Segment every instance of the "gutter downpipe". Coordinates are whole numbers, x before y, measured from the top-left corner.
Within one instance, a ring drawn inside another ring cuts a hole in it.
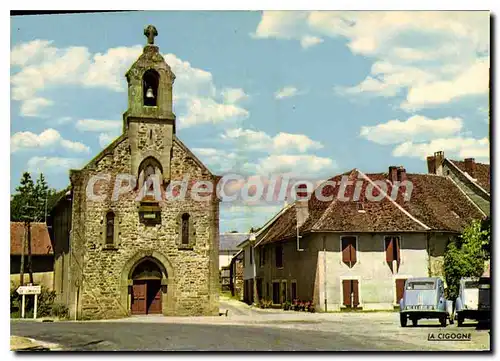
[[[252,253],[251,258],[253,262],[252,261],[253,281],[253,295],[252,304],[255,303],[256,298],[258,299],[256,283],[256,262],[254,248],[254,243],[256,238],[254,233],[252,233],[249,238],[250,252]]]
[[[326,313],[327,311],[327,275],[326,270],[327,272],[326,257],[326,236],[323,236],[323,278],[324,286],[323,284],[324,290],[324,307]]]

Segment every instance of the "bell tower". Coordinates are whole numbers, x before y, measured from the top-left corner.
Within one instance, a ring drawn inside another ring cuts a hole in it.
[[[131,155],[131,172],[139,178],[140,185],[143,181],[145,172],[153,167],[155,173],[160,175],[160,179],[167,182],[170,178],[170,162],[173,136],[175,132],[175,116],[172,111],[172,90],[175,76],[159,51],[159,47],[153,43],[158,32],[153,25],[148,25],[144,30],[144,34],[148,39],[142,53],[126,74],[128,86],[128,108],[123,117],[123,127],[129,138]]]

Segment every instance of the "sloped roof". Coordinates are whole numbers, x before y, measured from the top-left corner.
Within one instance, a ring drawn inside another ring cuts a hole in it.
[[[240,249],[236,246],[245,240],[249,237],[249,233],[223,233],[219,235],[219,251],[237,251]]]
[[[412,182],[414,188],[399,187],[397,197],[390,197],[393,185],[388,179],[388,173],[365,174],[355,168],[351,171],[334,177],[329,180],[339,182],[345,174],[353,184],[346,187],[345,196],[349,201],[342,201],[336,198],[340,187],[324,186],[322,193],[324,197],[332,197],[331,201],[322,201],[313,193],[308,203],[309,215],[307,220],[300,228],[300,233],[328,231],[335,232],[416,232],[429,230],[451,232],[461,232],[464,226],[474,219],[482,219],[483,215],[452,181],[445,177],[423,174],[407,174],[407,179]],[[296,233],[296,203],[288,209],[273,223],[261,244],[275,242],[295,237]],[[373,195],[380,195],[381,200],[376,202],[367,199],[365,195],[367,187],[373,187]],[[362,181],[358,199],[353,198],[357,181]],[[385,183],[387,187],[386,194],[380,194],[382,190],[374,181]],[[409,201],[405,201],[405,191],[411,195]]]
[[[36,223],[34,221],[31,225],[31,255],[53,255],[53,250],[52,245],[46,224],[44,223]],[[23,222],[10,222],[10,228],[11,232],[10,237],[10,255],[21,255],[22,246],[25,236],[25,227]],[[28,248],[26,244],[24,255],[28,255]]]
[[[478,163],[476,161],[475,165],[476,165],[474,178],[476,179],[476,183],[482,188],[490,194],[490,164]],[[466,173],[466,169],[465,162],[463,161],[450,160],[458,169],[464,173]]]

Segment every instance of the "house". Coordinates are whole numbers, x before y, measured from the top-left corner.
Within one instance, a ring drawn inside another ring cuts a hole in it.
[[[235,254],[231,260],[229,267],[229,290],[231,291],[231,295],[236,298],[243,301],[244,297],[243,288],[244,283],[243,276],[243,250],[241,250]]]
[[[221,233],[219,236],[219,268],[221,269],[224,267],[229,266],[232,259],[234,255],[240,251],[237,245],[249,237],[249,233]]]
[[[476,163],[474,158],[467,158],[462,161],[458,161],[445,158],[443,150],[439,152],[435,152],[433,156],[428,156],[427,159],[428,170],[429,174],[434,174],[448,177],[477,205],[483,213],[489,216],[491,212],[490,176],[490,164]]]
[[[221,287],[222,291],[231,290],[231,262],[233,257],[239,250],[237,246],[240,242],[247,238],[250,235],[247,233],[223,233],[219,235],[219,266],[221,275],[220,279]]]
[[[255,301],[267,299],[278,305],[296,299],[313,302],[316,309],[325,311],[349,308],[376,309],[393,309],[402,296],[405,280],[410,277],[443,276],[443,256],[448,239],[460,233],[471,220],[483,218],[484,214],[450,177],[440,176],[433,174],[410,174],[402,167],[391,166],[386,173],[365,174],[357,169],[334,177],[323,183],[313,192],[301,184],[297,186],[297,201],[279,213],[256,238],[253,247],[248,247],[253,249],[255,294],[248,290],[248,297]]]
[[[49,289],[53,289],[54,254],[52,245],[47,226],[45,223],[37,223],[33,222],[31,225],[31,258],[34,284],[38,284],[43,285]],[[11,287],[16,287],[20,285],[20,281],[21,259],[23,243],[25,244],[24,255],[24,285],[29,282],[28,254],[27,229],[24,222],[10,222],[10,279]]]
[[[241,255],[240,257],[243,268],[243,301],[249,304],[251,304],[259,300],[255,297],[257,293],[257,285],[260,281],[256,279],[256,275],[255,256],[254,246],[257,240],[262,239],[267,233],[276,220],[278,220],[282,214],[292,206],[291,204],[285,204],[285,206],[267,222],[257,232],[250,234],[251,235],[237,246],[241,249]],[[262,294],[259,291],[258,294]]]
[[[117,318],[137,314],[190,315],[217,315],[219,311],[218,297],[220,288],[218,264],[219,226],[218,222],[219,202],[214,192],[207,195],[198,191],[198,198],[192,197],[194,185],[202,182],[216,184],[218,179],[184,144],[176,135],[176,118],[173,112],[173,87],[175,76],[154,41],[159,32],[150,24],[144,32],[148,39],[142,53],[126,74],[128,94],[128,108],[123,115],[123,133],[81,169],[70,171],[70,193],[59,201],[51,212],[56,246],[56,274],[58,298],[68,306],[71,319]],[[180,188],[173,189],[173,184],[180,184]],[[171,195],[166,191],[171,184]],[[184,183],[187,188],[183,195]]]

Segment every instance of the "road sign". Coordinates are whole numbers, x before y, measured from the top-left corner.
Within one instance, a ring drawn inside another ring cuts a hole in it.
[[[32,285],[28,286],[21,286],[17,289],[17,293],[21,295],[37,295],[41,293],[41,286],[39,285],[35,286]]]

